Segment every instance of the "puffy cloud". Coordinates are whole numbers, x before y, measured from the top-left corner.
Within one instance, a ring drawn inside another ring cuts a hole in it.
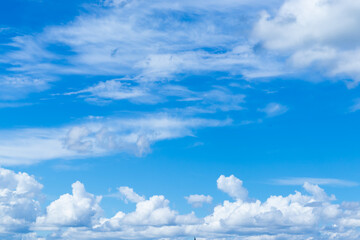
[[[360,17],[357,13],[360,8],[360,3],[356,1],[346,0],[287,0],[273,16],[264,12],[254,29],[254,36],[264,48],[277,52],[288,58],[290,64],[297,68],[303,68],[317,66],[327,74],[331,76],[344,76],[353,78],[355,82],[359,81],[360,72],[357,67],[360,59],[359,44],[360,35],[357,30],[360,21]]]
[[[145,199],[144,197],[139,195],[132,190],[134,189],[124,186],[126,187],[119,187],[119,191],[125,198],[126,203],[128,201],[136,203],[144,201]]]
[[[144,229],[144,226],[153,227],[171,226],[182,225],[191,225],[199,223],[200,220],[195,217],[194,213],[186,215],[179,215],[177,211],[170,209],[169,205],[169,201],[163,196],[159,195],[155,195],[146,200],[142,197],[135,193],[132,189],[127,187],[123,187],[122,189],[128,197],[129,195],[133,198],[133,202],[137,201],[136,210],[127,214],[120,211],[113,217],[109,219],[102,219],[99,224],[95,228],[100,230],[123,231],[125,227],[131,229],[132,227],[135,231],[139,230]]]
[[[227,200],[215,207],[213,213],[201,219],[196,218],[194,214],[180,215],[175,211],[169,208],[169,201],[163,196],[153,196],[146,200],[138,201],[135,212],[125,213],[120,211],[112,218],[103,218],[91,228],[72,228],[57,234],[57,238],[62,239],[147,239],[161,238],[182,239],[189,236],[195,236],[206,239],[270,239],[275,240],[288,239],[292,240],[307,239],[356,239],[359,235],[360,203],[345,203],[340,204],[332,203],[334,198],[327,195],[324,190],[316,185],[305,183],[303,187],[308,194],[296,192],[287,196],[270,196],[266,201],[254,200],[244,200],[239,198],[232,202]],[[218,182],[220,186],[219,189],[223,190],[234,196],[238,196],[240,191],[244,191],[241,180],[233,176],[228,177],[220,176]]]
[[[101,197],[96,197],[89,193],[87,193],[83,184],[79,182],[75,182],[72,186],[72,194],[66,194],[62,195],[56,200],[51,203],[46,209],[46,215],[38,217],[36,221],[37,226],[44,227],[59,227],[66,226],[70,227],[91,226],[94,221],[100,216],[102,210],[99,204],[101,200]]]
[[[136,202],[136,209],[128,213],[120,211],[110,218],[102,218],[102,210],[99,205],[101,198],[86,192],[83,184],[76,182],[72,185],[73,189],[72,194],[64,194],[48,206],[44,215],[39,216],[39,204],[35,199],[42,187],[34,178],[25,173],[15,173],[9,170],[0,169],[0,235],[6,239],[39,239],[35,232],[30,232],[29,228],[36,230],[45,230],[50,233],[45,239],[149,239],[160,238],[183,239],[189,236],[197,236],[204,239],[269,239],[276,240],[287,239],[292,240],[309,239],[356,240],[360,235],[360,202],[352,202],[334,203],[335,196],[330,196],[318,185],[307,183],[303,185],[304,193],[296,192],[287,196],[271,196],[264,201],[247,199],[247,192],[242,185],[242,181],[232,175],[230,177],[220,176],[218,180],[218,188],[236,199],[232,201],[227,200],[215,207],[212,213],[202,218],[197,218],[194,213],[183,215],[170,208],[169,200],[159,194],[146,199],[134,192],[131,188],[125,187],[120,188],[130,201]],[[210,197],[199,195],[190,195],[188,199],[196,201]]]
[[[38,200],[42,186],[34,177],[29,175],[26,173],[16,173],[10,170],[0,168],[0,237],[7,239],[18,239],[18,234],[23,233],[27,234],[32,223],[33,223],[40,212],[40,204]]]
[[[273,117],[286,113],[288,110],[289,109],[285,106],[278,103],[268,103],[264,108],[258,109],[258,111],[263,112],[268,116],[266,117]]]
[[[243,186],[243,182],[239,179],[232,175],[228,177],[226,177],[222,175],[218,178],[217,183],[217,188],[226,193],[230,196],[238,200],[246,200],[248,196],[248,192],[247,191]]]
[[[211,203],[213,199],[210,195],[200,195],[196,194],[194,195],[190,195],[186,197],[185,198],[189,204],[190,204],[194,207],[202,207],[203,203]]]
[[[137,118],[129,118],[97,119],[81,124],[50,129],[21,129],[17,130],[1,131],[0,144],[0,164],[7,165],[32,164],[45,160],[61,158],[78,158],[111,154],[119,152],[124,152],[141,156],[146,154],[151,151],[150,145],[159,141],[184,137],[193,135],[193,130],[205,127],[216,127],[230,124],[230,120],[223,121],[195,118],[185,118],[175,117],[165,114],[155,114]]]

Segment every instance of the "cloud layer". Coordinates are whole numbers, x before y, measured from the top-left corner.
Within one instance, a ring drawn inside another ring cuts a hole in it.
[[[3,165],[9,165],[32,164],[42,161],[61,158],[65,159],[101,156],[123,152],[140,156],[147,154],[151,151],[151,145],[159,141],[173,139],[188,136],[194,136],[194,130],[205,127],[214,127],[225,126],[231,123],[231,119],[225,120],[215,120],[196,118],[171,116],[168,114],[153,114],[135,118],[121,118],[95,119],[82,124],[65,126],[66,127],[42,129],[20,129],[16,130],[2,131],[0,139],[0,163]]]
[[[0,212],[1,216],[0,233],[4,239],[143,239],[165,238],[178,239],[183,239],[194,236],[204,239],[313,239],[358,239],[360,235],[360,202],[347,202],[337,203],[334,195],[329,195],[317,185],[305,182],[303,186],[304,192],[296,191],[288,196],[274,195],[263,201],[247,198],[247,191],[242,185],[242,181],[232,175],[228,177],[221,175],[217,181],[219,190],[223,191],[236,200],[227,200],[215,206],[212,213],[202,218],[196,217],[195,213],[182,214],[170,207],[170,201],[161,195],[155,195],[148,198],[141,196],[128,187],[122,187],[118,189],[128,200],[136,204],[134,211],[127,212],[119,211],[112,217],[106,218],[101,207],[101,196],[96,196],[86,191],[83,183],[75,182],[72,186],[72,194],[65,194],[49,204],[44,212],[40,211],[40,203],[36,200],[40,193],[42,185],[26,173],[16,173],[10,170],[1,169],[1,193]],[[187,198],[191,203],[209,202],[210,196],[200,195],[193,195]],[[50,233],[42,237],[36,235],[38,230],[45,230]]]

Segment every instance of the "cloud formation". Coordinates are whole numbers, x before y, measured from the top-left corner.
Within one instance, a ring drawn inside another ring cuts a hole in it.
[[[289,65],[295,68],[301,69],[308,68],[313,71],[315,65],[319,71],[331,77],[338,77],[344,80],[351,79],[349,86],[354,86],[358,82],[360,78],[358,66],[359,60],[359,40],[360,36],[357,30],[360,19],[357,12],[360,8],[360,3],[356,1],[346,0],[343,1],[339,0],[286,0],[275,14],[271,14],[263,12],[253,31],[254,38],[257,39],[264,48],[278,53],[282,56],[287,58]]]
[[[288,107],[285,106],[278,103],[269,103],[263,108],[258,109],[259,112],[263,112],[265,113],[267,117],[273,117],[284,114],[285,113],[288,111]]]
[[[14,92],[18,91],[32,92],[36,90],[44,90],[48,82],[56,79],[60,80],[70,75],[85,75],[118,78],[129,77],[135,84],[128,84],[113,80],[101,81],[95,86],[90,86],[76,93],[90,93],[100,98],[123,99],[130,99],[135,102],[154,102],[159,101],[151,94],[152,88],[170,81],[180,81],[192,74],[207,74],[211,72],[223,72],[227,75],[242,76],[249,78],[279,75],[282,71],[277,63],[267,56],[257,56],[253,50],[253,46],[246,37],[246,27],[250,26],[256,11],[252,12],[247,11],[245,7],[251,6],[255,9],[268,6],[277,0],[269,1],[265,3],[258,1],[237,1],[229,0],[220,2],[216,1],[176,1],[170,2],[162,0],[153,1],[133,0],[131,1],[104,1],[96,6],[92,6],[86,14],[81,14],[69,23],[57,26],[48,26],[41,32],[12,38],[7,46],[11,47],[0,57],[0,61],[9,65],[5,72],[20,79],[21,76],[34,85],[21,89],[21,83],[14,83]],[[44,79],[40,81],[35,79]]]
[[[135,191],[131,188],[125,186],[123,187],[119,187],[118,189],[121,194],[125,197],[125,202],[129,202],[128,201],[135,203],[141,202],[145,200],[146,199],[142,196],[141,196],[134,192]]]
[[[232,175],[228,177],[220,176],[217,182],[219,190],[226,192],[231,197],[236,199],[231,201],[227,200],[217,205],[210,214],[202,218],[198,218],[194,212],[187,214],[182,214],[170,208],[170,202],[163,195],[155,195],[148,198],[141,196],[128,187],[119,188],[126,196],[128,200],[136,203],[136,209],[127,213],[122,211],[117,212],[113,217],[106,218],[100,206],[101,196],[95,196],[87,192],[81,182],[75,182],[72,186],[72,194],[64,194],[48,205],[45,212],[41,213],[39,202],[35,200],[40,193],[42,185],[26,173],[17,173],[4,169],[0,169],[1,183],[0,213],[3,220],[0,224],[1,236],[6,239],[38,239],[36,231],[45,230],[50,233],[44,239],[146,239],[163,238],[182,239],[191,236],[207,239],[272,239],[276,240],[285,239],[295,240],[302,239],[357,239],[360,235],[360,202],[348,202],[336,203],[334,195],[329,195],[317,185],[305,182],[303,186],[304,192],[297,191],[287,196],[273,195],[264,201],[247,199],[247,191],[242,185],[242,181]],[[192,203],[208,201],[212,197],[201,195],[190,195],[187,199],[196,199]]]
[[[206,127],[216,127],[225,126],[231,123],[231,120],[215,120],[187,117],[189,118],[171,116],[167,114],[154,114],[141,117],[127,118],[94,119],[83,124],[73,125],[58,128],[30,129],[23,129],[4,131],[1,132],[0,143],[0,164],[7,165],[32,164],[42,161],[61,158],[65,159],[89,157],[94,157],[124,152],[138,156],[143,156],[151,151],[151,145],[159,141],[174,139],[194,135],[194,130]]]
[[[2,168],[0,168],[0,234],[1,238],[12,239],[22,239],[22,235],[27,236],[30,232],[30,228],[36,218],[41,212],[40,204],[39,200],[41,192],[42,186],[34,177],[22,172],[17,173],[13,171]]]
[[[242,201],[247,199],[248,195],[248,194],[247,190],[243,187],[243,182],[239,179],[232,175],[228,177],[226,177],[222,175],[218,178],[217,183],[217,185],[218,189],[226,193],[235,199],[240,200]]]
[[[56,200],[51,203],[46,209],[46,214],[37,218],[36,223],[37,227],[53,227],[74,226],[78,227],[87,226],[91,226],[97,219],[100,215],[102,211],[99,205],[101,198],[100,196],[96,197],[89,193],[87,193],[83,184],[78,181],[72,184],[72,194],[65,194],[61,196]]]
[[[284,185],[302,185],[306,182],[318,185],[324,185],[352,187],[352,186],[356,186],[360,185],[356,182],[338,179],[328,178],[285,178],[281,179],[276,179],[272,182],[275,184]]]

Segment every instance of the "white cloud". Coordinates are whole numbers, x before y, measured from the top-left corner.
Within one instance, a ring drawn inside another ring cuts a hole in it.
[[[196,236],[200,239],[267,239],[278,240],[287,239],[291,240],[310,239],[355,240],[360,236],[360,202],[346,202],[338,203],[334,202],[335,197],[326,193],[323,189],[316,185],[308,183],[303,184],[304,193],[296,192],[287,196],[273,195],[264,201],[247,199],[247,190],[243,188],[242,181],[233,176],[228,177],[220,176],[218,180],[219,189],[226,192],[236,200],[230,201],[226,200],[215,207],[212,213],[202,218],[197,218],[194,212],[183,216],[170,207],[170,202],[164,196],[156,195],[146,199],[127,187],[121,188],[129,200],[136,202],[136,209],[128,213],[120,211],[110,218],[104,218],[100,204],[101,196],[97,197],[85,191],[84,185],[79,182],[73,184],[73,193],[63,195],[48,205],[44,214],[39,216],[40,205],[36,198],[40,193],[42,186],[34,178],[25,173],[17,173],[4,169],[0,169],[0,234],[3,239],[39,239],[34,231],[45,230],[50,233],[46,239],[176,239],[183,239],[190,236]],[[188,199],[199,199],[208,201],[209,196],[197,195],[190,195]]]
[[[68,194],[64,194],[50,204],[46,209],[46,215],[38,217],[36,220],[37,227],[63,227],[61,226],[73,227],[90,226],[95,222],[102,212],[102,210],[99,204],[101,200],[100,196],[96,197],[91,194],[86,192],[83,184],[79,182],[72,183],[72,195]]]
[[[14,48],[7,51],[0,57],[0,61],[10,65],[6,73],[30,76],[35,79],[46,76],[52,79],[60,79],[64,76],[71,74],[90,75],[118,77],[129,76],[136,79],[136,83],[154,81],[162,85],[165,81],[174,80],[178,81],[192,73],[197,74],[222,71],[235,75],[241,75],[250,78],[261,76],[272,76],[281,74],[280,65],[271,60],[271,56],[257,56],[253,51],[252,46],[243,34],[256,13],[247,11],[245,7],[250,5],[256,9],[280,0],[268,1],[242,1],[228,0],[219,2],[214,0],[208,1],[142,1],[108,0],[103,2],[104,8],[99,5],[88,10],[87,14],[82,14],[69,23],[56,26],[47,26],[42,32],[24,36],[16,36],[8,45]],[[83,93],[90,93],[101,98],[122,99],[130,99],[135,102],[153,102],[154,95],[147,95],[146,87],[131,87],[112,80],[84,89]],[[47,79],[43,81],[45,85],[51,80]]]
[[[179,215],[177,211],[170,209],[168,200],[163,196],[159,195],[155,195],[146,200],[145,198],[140,196],[130,188],[126,187],[122,187],[121,189],[129,200],[136,203],[136,210],[127,214],[120,211],[113,217],[109,219],[103,218],[98,225],[94,226],[97,230],[108,231],[125,231],[129,230],[134,231],[142,231],[146,225],[150,228],[166,226],[187,225],[191,225],[199,223],[200,220],[195,217],[194,213],[186,215]],[[160,235],[161,231],[159,231]]]
[[[181,85],[167,84],[160,82],[148,81],[136,79],[122,78],[124,79],[114,79],[99,83],[91,87],[78,91],[66,93],[63,95],[77,95],[91,102],[103,104],[105,102],[124,100],[127,100],[136,104],[154,104],[167,101],[171,98],[175,98],[177,100],[177,104],[184,105],[184,111],[194,113],[202,112],[203,113],[213,113],[219,111],[234,111],[243,110],[243,106],[245,95],[243,94],[235,94],[225,87],[217,86],[213,86],[210,90],[204,91],[193,91]]]
[[[356,99],[354,104],[349,108],[350,112],[355,112],[359,110],[360,110],[360,99]]]
[[[232,175],[228,177],[226,177],[222,175],[218,178],[217,183],[217,188],[226,193],[230,196],[238,200],[246,200],[248,196],[248,192],[247,191],[243,186],[243,182],[239,179]]]
[[[190,195],[186,197],[185,198],[189,204],[190,204],[194,207],[203,207],[201,206],[205,203],[211,203],[213,199],[210,195],[200,195],[196,194],[194,195]]]
[[[263,202],[259,200],[250,200],[243,198],[244,190],[242,186],[242,181],[233,176],[228,177],[220,176],[219,181],[220,185],[219,189],[227,192],[238,199],[232,202],[227,200],[215,207],[213,213],[201,219],[195,217],[194,213],[186,215],[180,215],[169,207],[169,201],[163,196],[154,196],[138,202],[135,211],[129,213],[119,212],[112,218],[103,218],[91,228],[71,228],[56,234],[57,238],[62,239],[152,239],[156,238],[163,239],[183,239],[190,236],[196,236],[202,239],[269,239],[276,240],[287,239],[291,240],[310,239],[355,239],[359,238],[360,216],[360,203],[332,203],[335,197],[326,195],[324,190],[316,185],[305,183],[303,187],[308,194],[296,192],[287,196],[272,196]],[[242,196],[239,198],[240,191]]]
[[[225,121],[194,118],[187,118],[175,117],[165,114],[153,114],[142,117],[134,118],[92,119],[94,120],[82,124],[65,126],[66,127],[43,129],[25,129],[2,131],[0,138],[0,164],[7,165],[32,164],[42,161],[61,158],[65,159],[74,158],[79,158],[112,154],[123,152],[140,156],[147,154],[151,151],[151,146],[155,142],[189,136],[194,136],[193,131],[200,128],[207,127],[217,127],[231,124],[230,119]]]
[[[360,8],[360,4],[358,1],[346,0],[287,0],[273,16],[265,12],[254,28],[254,36],[265,48],[279,53],[283,56],[287,56],[290,64],[296,68],[313,68],[317,66],[319,70],[330,76],[339,76],[345,78],[352,78],[355,83],[359,80],[360,73],[357,67],[359,62],[360,56],[359,46],[360,35],[357,30],[360,21],[360,17],[357,13]]]
[[[283,179],[277,179],[273,180],[274,185],[275,184],[284,185],[302,185],[306,182],[313,184],[320,185],[342,186],[353,187],[351,186],[356,186],[360,185],[356,182],[345,180],[329,178],[285,178]]]
[[[20,233],[28,233],[32,223],[40,213],[40,204],[38,200],[42,186],[34,177],[29,175],[26,173],[16,173],[10,170],[0,168],[0,237],[8,239],[18,239],[17,235]]]
[[[273,117],[286,113],[288,111],[288,107],[285,106],[278,103],[268,103],[264,108],[258,109],[258,111],[263,112],[268,116],[266,117]]]
[[[126,203],[128,201],[135,203],[141,202],[145,200],[144,196],[141,196],[134,192],[133,189],[125,186],[126,187],[119,187],[119,191],[125,198]]]
[[[9,75],[5,76],[0,74],[0,100],[17,100],[26,97],[30,93],[35,92],[39,92],[48,89],[49,85],[47,84],[52,80],[50,79],[42,78],[24,75],[19,74],[17,75]]]

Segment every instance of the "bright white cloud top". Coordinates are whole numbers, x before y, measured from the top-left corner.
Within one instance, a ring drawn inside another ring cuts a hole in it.
[[[41,239],[32,230],[46,230],[52,233],[45,238],[52,239],[145,239],[163,238],[182,239],[187,237],[196,236],[207,239],[251,239],[256,238],[267,239],[357,239],[360,235],[359,227],[360,217],[360,202],[349,202],[335,203],[335,196],[329,196],[321,187],[306,182],[303,186],[305,193],[296,192],[287,196],[272,196],[263,202],[249,198],[245,199],[246,190],[242,185],[242,181],[232,175],[228,177],[220,176],[218,180],[218,188],[236,199],[232,201],[227,200],[215,206],[213,212],[203,218],[197,218],[194,212],[184,215],[170,208],[170,202],[164,196],[156,195],[146,199],[127,187],[121,187],[120,191],[132,202],[136,203],[135,210],[127,213],[120,211],[110,218],[103,217],[103,211],[101,207],[101,196],[96,197],[86,191],[82,183],[76,181],[72,186],[72,194],[64,194],[48,205],[42,214],[39,203],[36,199],[42,187],[34,178],[24,173],[17,173],[5,169],[1,169],[2,184],[0,189],[2,194],[1,203],[2,228],[0,230],[4,237],[18,238]],[[187,198],[192,203],[211,202],[211,196],[193,195]],[[23,229],[22,234],[18,233],[19,228]],[[13,204],[9,205],[9,197]]]

